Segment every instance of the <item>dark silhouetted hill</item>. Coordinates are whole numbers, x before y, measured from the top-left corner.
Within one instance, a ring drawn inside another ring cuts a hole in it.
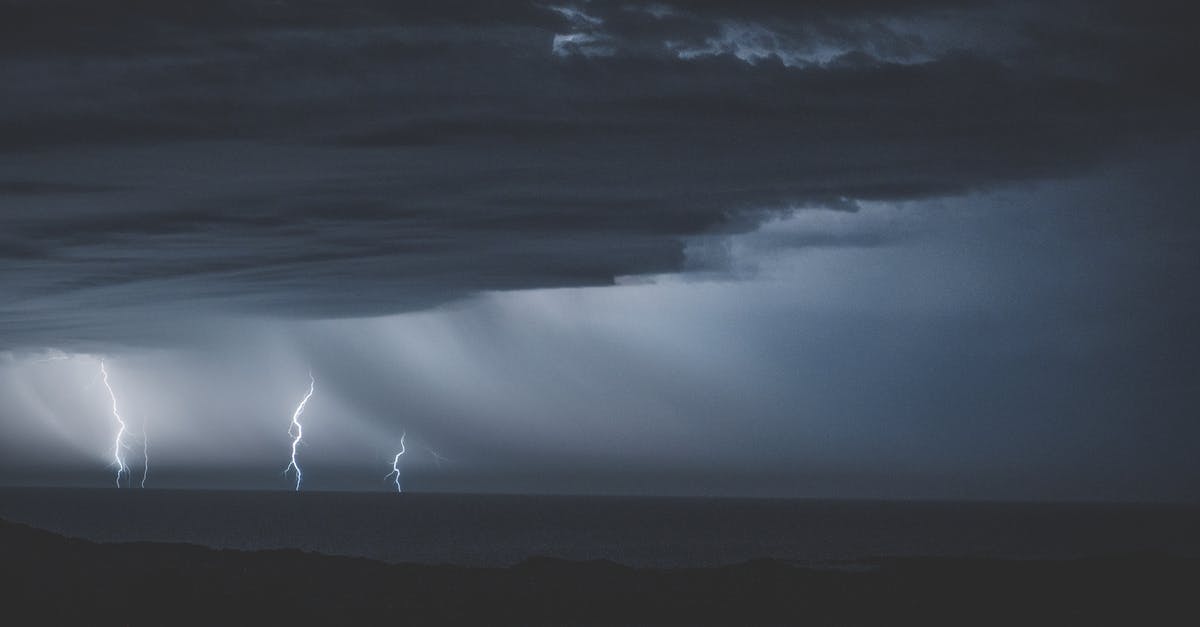
[[[1053,561],[938,559],[877,560],[835,569],[801,568],[770,559],[718,568],[656,570],[630,568],[610,562],[574,562],[536,557],[509,568],[402,565],[284,550],[249,552],[210,549],[191,545],[143,543],[103,544],[73,539],[0,520],[0,614],[3,624],[144,625],[206,624],[557,625],[1032,625],[1200,625],[1200,560],[1149,556]]]

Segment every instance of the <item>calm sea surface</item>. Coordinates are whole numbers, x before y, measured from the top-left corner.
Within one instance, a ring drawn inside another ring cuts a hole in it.
[[[707,566],[767,557],[817,564],[881,556],[987,556],[1017,558],[1062,558],[1147,552],[1200,557],[1200,506],[914,502],[475,495],[438,494],[242,492],[72,489],[0,489],[0,517],[72,536],[101,541],[163,541],[242,549],[290,548],[398,562],[445,563],[465,565],[508,565],[536,555],[582,560],[603,558],[634,566]]]

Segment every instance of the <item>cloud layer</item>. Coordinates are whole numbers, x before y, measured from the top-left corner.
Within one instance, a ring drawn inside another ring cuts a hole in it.
[[[542,4],[356,2],[334,11],[326,3],[97,3],[67,0],[3,3],[0,38],[6,99],[0,106],[0,278],[4,283],[0,347],[143,340],[154,319],[212,311],[308,317],[373,315],[418,309],[486,290],[609,284],[615,277],[681,269],[688,236],[745,230],[775,211],[808,206],[854,207],[855,201],[924,198],[1083,171],[1137,144],[1194,132],[1195,89],[1180,66],[1197,45],[1156,7],[944,3],[624,3]]]
[[[0,483],[108,484],[112,419],[94,377],[104,355],[135,430],[147,424],[157,458],[153,486],[280,486],[288,418],[314,370],[318,378],[303,455],[316,487],[380,488],[401,432],[413,447],[405,483],[418,489],[1003,498],[1197,498],[1195,457],[1200,266],[1196,179],[1198,88],[1190,64],[1200,53],[1188,19],[1171,3],[877,1],[613,2],[216,2],[0,0],[0,453]]]

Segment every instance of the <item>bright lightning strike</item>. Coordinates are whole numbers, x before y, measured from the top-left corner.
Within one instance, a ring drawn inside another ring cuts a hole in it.
[[[128,469],[122,451],[125,446],[124,440],[126,428],[126,424],[118,411],[117,400],[108,379],[108,374],[103,360],[100,361],[100,370],[102,379],[112,402],[112,413],[119,425],[114,444],[114,462],[117,467],[115,481],[116,487],[120,488],[122,474],[128,475]]]
[[[145,421],[142,422],[142,433],[141,438],[143,446],[143,456],[144,460],[143,475],[140,482],[140,487],[144,489],[147,477],[148,477],[149,464],[148,445],[148,438]]]
[[[400,450],[394,457],[392,465],[392,472],[388,473],[384,478],[394,478],[394,484],[398,493],[402,492],[402,488],[400,478],[400,470],[399,465],[400,457],[405,454],[406,450],[404,441],[405,441],[406,432],[403,432],[400,441]]]
[[[299,419],[308,401],[314,393],[315,385],[315,379],[310,370],[310,388],[292,415],[292,419],[288,431],[289,436],[293,437],[291,448],[291,458],[289,464],[285,467],[284,474],[286,476],[288,472],[294,469],[296,477],[295,490],[299,491],[302,480],[302,472],[296,461],[297,452],[297,448],[302,439],[302,426]]]

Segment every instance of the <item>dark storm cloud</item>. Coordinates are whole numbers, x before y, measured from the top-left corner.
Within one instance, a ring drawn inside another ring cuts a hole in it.
[[[6,180],[0,182],[0,196],[15,196],[53,194],[76,194],[118,191],[124,188],[112,186],[48,181],[24,180]]]
[[[379,314],[424,307],[485,290],[610,283],[616,275],[667,272],[683,266],[685,237],[746,230],[772,211],[817,205],[853,210],[857,201],[923,198],[1082,172],[1140,143],[1188,137],[1195,131],[1196,86],[1184,66],[1198,45],[1166,8],[1144,3],[1029,4],[932,2],[550,3],[90,2],[66,1],[0,3],[0,77],[7,95],[0,109],[0,250],[3,259],[0,346],[120,338],[145,333],[144,316],[230,310],[303,317]],[[884,232],[854,236],[814,233],[778,239],[798,246],[877,245],[893,236]]]

